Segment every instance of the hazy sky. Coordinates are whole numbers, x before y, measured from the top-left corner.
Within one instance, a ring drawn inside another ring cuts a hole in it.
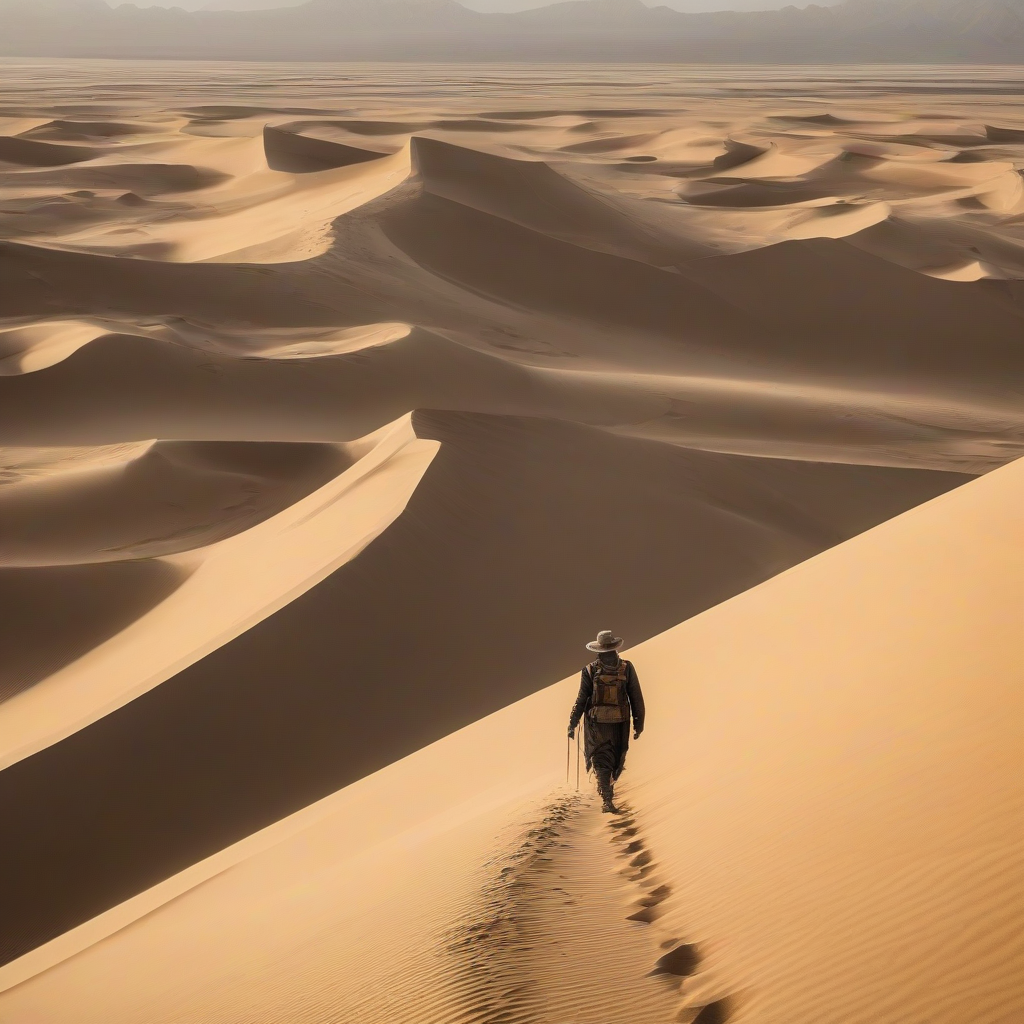
[[[813,2],[821,6],[829,6],[840,0],[643,0],[650,6],[668,6],[680,11],[699,12],[730,10],[748,11],[774,9],[790,6],[805,7]],[[307,0],[130,0],[140,7],[150,6],[179,7],[190,10],[201,9],[224,9],[243,10],[295,6]],[[505,12],[523,10],[547,5],[558,0],[458,0],[465,6],[477,11],[490,12]],[[112,7],[125,0],[106,0]]]

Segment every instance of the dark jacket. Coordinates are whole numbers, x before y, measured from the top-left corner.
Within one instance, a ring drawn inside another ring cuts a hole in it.
[[[626,691],[636,733],[642,732],[644,727],[645,711],[643,696],[634,666],[624,659],[620,659],[625,664],[627,672]],[[584,715],[589,710],[593,693],[592,664],[582,670],[579,692],[570,717],[570,728],[575,729]]]
[[[629,719],[621,723],[595,723],[586,713],[590,708],[593,694],[592,663],[582,670],[579,692],[570,717],[570,728],[575,730],[583,718],[584,722],[584,749],[587,769],[607,770],[613,779],[617,778],[623,769],[630,739],[630,726]],[[620,659],[626,667],[626,694],[635,729],[638,735],[644,729],[645,709],[642,693],[636,672],[631,662]]]

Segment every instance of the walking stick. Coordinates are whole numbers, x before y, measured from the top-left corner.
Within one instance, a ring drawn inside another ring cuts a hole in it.
[[[570,749],[571,741],[567,733],[567,743],[566,766],[566,784],[568,787],[569,781],[570,755]]]
[[[580,736],[578,731],[576,737],[577,753],[576,776],[576,790],[579,791],[579,782],[580,750]],[[582,729],[582,722],[578,728]]]

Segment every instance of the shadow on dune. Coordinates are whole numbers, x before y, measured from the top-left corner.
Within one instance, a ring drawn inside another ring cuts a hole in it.
[[[403,203],[393,202],[376,214],[388,238],[422,267],[465,290],[499,302],[573,320],[622,327],[639,337],[618,356],[635,369],[685,373],[698,353],[739,362],[751,373],[786,372],[801,376],[904,382],[919,388],[940,382],[956,391],[966,386],[1005,392],[1008,377],[1019,378],[1024,361],[1018,341],[1024,318],[1019,296],[1004,282],[950,283],[927,277],[863,252],[842,240],[789,241],[748,252],[681,262],[677,272],[577,245],[439,195],[409,193]]]
[[[547,421],[464,414],[420,413],[414,418],[418,435],[440,439],[441,449],[404,513],[379,540],[316,587],[183,672],[94,724],[0,773],[0,817],[13,841],[0,846],[0,873],[18,883],[6,890],[4,958],[10,959],[277,819],[571,672],[586,658],[581,644],[598,626],[613,625],[636,643],[875,523],[963,481],[952,474],[757,459],[701,453]],[[564,722],[537,722],[558,743]]]
[[[159,130],[152,126],[127,122],[74,120],[56,119],[19,134],[19,138],[41,139],[45,141],[68,142],[85,141],[99,138],[106,139],[145,134]]]
[[[25,171],[18,177],[24,185],[35,187],[47,187],[64,190],[75,189],[130,189],[137,194],[148,197],[162,196],[167,193],[181,193],[199,190],[229,181],[229,176],[216,170],[185,164],[146,164],[119,163],[66,167],[56,170]]]
[[[857,248],[857,238],[790,241],[744,253],[692,259],[692,244],[680,244],[675,272],[634,257],[643,255],[661,265],[672,259],[666,238],[652,239],[646,230],[541,164],[526,165],[437,143],[416,148],[424,182],[403,186],[336,221],[333,251],[311,260],[270,266],[165,263],[58,252],[12,243],[0,243],[0,270],[9,275],[10,288],[0,303],[0,314],[10,316],[81,314],[101,307],[131,314],[292,327],[399,320],[436,330],[480,329],[479,316],[460,315],[453,300],[487,299],[486,316],[523,325],[520,311],[529,310],[532,334],[559,339],[567,324],[584,331],[627,330],[631,343],[617,346],[614,359],[625,370],[686,374],[710,367],[748,377],[784,375],[919,390],[937,386],[955,395],[973,391],[1004,397],[1024,371],[1019,339],[1024,318],[1019,281],[948,282],[925,276]],[[367,236],[379,230],[417,266],[405,270],[401,289],[389,289],[366,257]],[[592,350],[572,354],[610,361],[597,338]],[[541,222],[549,206],[558,208],[547,234]],[[439,301],[437,277],[456,289]]]
[[[123,465],[87,471],[66,472],[0,489],[0,566],[32,566],[119,561],[172,554],[204,546],[246,530],[304,497],[352,464],[352,459],[338,446],[271,442],[157,442],[144,454]]]
[[[5,610],[0,620],[0,702],[11,698],[73,661],[123,629],[174,591],[188,575],[187,571],[155,559],[111,563],[0,569],[0,606]]]
[[[405,338],[359,352],[306,359],[242,358],[152,339],[115,335],[101,337],[45,371],[0,378],[0,435],[7,444],[67,444],[73,436],[101,444],[105,438],[154,437],[260,438],[267,434],[294,441],[354,440],[419,407],[520,412],[536,408],[554,410],[558,400],[542,393],[524,369],[418,329]]]
[[[659,266],[713,253],[712,249],[639,223],[618,207],[570,180],[543,161],[515,160],[430,138],[416,137],[411,140],[411,161],[426,194],[496,218],[492,225],[499,229],[504,220],[576,246]],[[405,202],[396,194],[391,202],[378,205],[395,207],[382,223],[400,224],[407,212],[415,217],[419,201]],[[444,239],[455,253],[471,240],[463,237],[463,225],[452,221]]]
[[[346,166],[378,159],[387,154],[362,149],[302,134],[297,131],[267,125],[263,129],[264,148],[268,166],[274,170],[303,174]]]
[[[102,150],[86,147],[66,145],[17,137],[0,136],[0,161],[23,165],[43,167],[61,166],[90,160],[102,154]]]

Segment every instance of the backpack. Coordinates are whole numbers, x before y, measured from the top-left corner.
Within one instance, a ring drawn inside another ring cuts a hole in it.
[[[622,723],[629,720],[629,708],[626,687],[628,675],[627,662],[620,659],[615,667],[607,667],[599,660],[591,664],[592,692],[590,714],[591,720],[597,723]]]

